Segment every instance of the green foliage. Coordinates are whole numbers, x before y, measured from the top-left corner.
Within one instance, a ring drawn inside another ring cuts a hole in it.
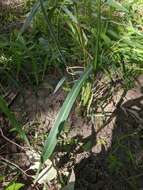
[[[61,79],[58,83],[53,93],[56,93],[60,88],[62,86],[66,79],[66,77],[65,77],[61,78]]]
[[[40,8],[40,4],[39,1],[35,3],[32,9],[26,19],[25,23],[24,23],[22,28],[21,29],[20,34],[24,33],[28,28],[29,27],[31,23],[33,18],[39,9]]]
[[[95,60],[93,66],[94,72],[96,72],[100,64],[100,50],[101,52],[100,47],[100,41],[101,27],[101,0],[98,0],[97,3],[97,15],[98,13],[97,18],[97,27],[96,36],[96,40],[95,55]]]
[[[123,74],[123,79],[125,79],[128,74],[128,70],[134,71],[134,73],[138,72],[142,66],[143,57],[142,46],[142,32],[139,30],[142,25],[142,19],[141,14],[135,13],[140,9],[141,2],[133,2],[130,6],[127,1],[118,2],[114,0],[110,0],[105,3],[102,1],[95,2],[91,1],[61,1],[42,1],[36,1],[27,18],[19,34],[16,31],[8,40],[6,36],[1,35],[0,40],[2,45],[1,50],[1,58],[5,57],[5,63],[2,68],[3,70],[7,69],[14,73],[17,72],[17,76],[24,75],[24,71],[31,82],[37,85],[43,80],[48,68],[52,66],[57,67],[61,70],[65,67],[79,65],[87,66],[94,58],[94,71],[98,64],[98,70],[111,69],[122,68],[123,65],[122,60],[124,60],[126,69]]]
[[[123,8],[122,4],[117,1],[113,0],[107,0],[107,4],[112,7],[119,11],[128,12],[128,11],[124,6]]]
[[[78,43],[83,51],[84,52],[88,52],[85,44],[88,43],[88,37],[84,38],[82,37],[86,35],[86,30],[90,33],[91,35],[91,30],[93,35],[96,40],[96,44],[92,46],[95,47],[95,55],[93,54],[94,59],[93,64],[94,73],[97,74],[98,70],[104,68],[106,65],[106,70],[108,65],[114,64],[116,68],[121,67],[123,74],[124,79],[127,75],[127,67],[123,62],[124,60],[128,66],[129,61],[127,61],[127,56],[131,60],[129,57],[127,52],[131,52],[131,48],[135,52],[141,53],[136,49],[141,47],[141,41],[139,46],[136,41],[136,38],[132,37],[135,31],[132,33],[128,32],[126,33],[126,29],[124,25],[126,23],[120,24],[117,18],[114,22],[113,18],[115,13],[120,14],[116,10],[123,11],[123,14],[127,14],[128,11],[120,4],[115,1],[107,1],[106,6],[99,0],[96,5],[97,14],[95,18],[96,27],[91,25],[92,29],[88,30],[89,25],[85,20],[86,27],[88,28],[84,29],[82,25],[82,18],[77,13],[74,15],[74,6],[75,6],[77,10],[78,3],[75,5],[71,3],[68,5],[62,6],[62,10],[64,11],[67,21],[71,35],[75,42],[79,42]],[[46,161],[51,155],[57,143],[57,139],[60,132],[63,128],[63,125],[69,114],[73,104],[75,101],[82,86],[84,81],[87,77],[90,74],[86,71],[82,78],[79,79],[79,80],[74,86],[67,97],[58,115],[54,125],[50,132],[45,144],[43,151],[42,158],[42,162]],[[86,105],[89,98],[89,96],[84,89],[83,100],[83,104]],[[108,10],[110,14],[108,15],[105,10],[101,10],[101,6],[105,6]],[[85,67],[84,61],[85,57],[89,54],[83,54],[83,63]],[[71,5],[73,6],[73,11],[70,11]],[[142,56],[140,53],[140,56],[136,56],[139,62],[139,57]],[[90,73],[92,68],[93,67],[89,67]],[[130,26],[131,21],[129,21],[128,26]],[[140,33],[136,33],[136,35],[141,35]],[[111,8],[113,7],[116,11],[116,12]],[[85,39],[86,39],[87,43],[84,43]],[[118,46],[117,50],[113,49],[117,47]],[[90,87],[87,84],[86,88]],[[123,49],[122,50],[121,45],[123,45]],[[114,163],[116,164],[115,159]],[[122,20],[122,16],[120,19]],[[91,58],[89,57],[87,60]],[[132,38],[133,40],[131,43]]]
[[[111,79],[120,75],[120,77],[126,84],[129,87],[132,78],[143,71],[143,52],[142,48],[143,44],[142,19],[142,11],[138,14],[136,13],[142,3],[140,0],[136,1],[132,0],[130,3],[126,0],[120,2],[113,0],[104,1],[100,0],[96,1],[86,0],[77,1],[67,0],[46,1],[42,0],[37,0],[30,11],[20,32],[16,30],[11,33],[11,35],[0,35],[0,64],[1,70],[0,81],[6,80],[5,73],[9,76],[15,76],[15,81],[20,80],[21,77],[25,79],[34,86],[38,87],[41,81],[43,81],[48,70],[52,67],[57,68],[62,73],[69,67],[79,66],[83,67],[83,74],[73,86],[66,99],[46,140],[41,157],[42,165],[51,155],[55,148],[59,134],[63,128],[64,123],[67,119],[73,105],[81,89],[81,104],[89,109],[92,99],[92,86],[98,72],[104,72],[108,73]],[[26,139],[25,135],[19,126],[15,118],[8,109],[4,100],[0,98],[2,111],[7,115],[13,126],[17,128],[17,131],[21,134],[22,138]],[[111,167],[114,168],[114,165],[118,165],[118,160],[112,156],[110,159],[112,164]],[[94,78],[93,75],[87,83],[86,80],[92,71],[94,71]],[[64,80],[59,82],[58,89],[64,81]]]
[[[90,82],[87,82],[83,85],[82,90],[81,97],[81,101],[83,106],[86,107],[89,102],[89,101],[92,96],[92,87]]]
[[[13,127],[13,129],[17,131],[21,138],[27,142],[29,145],[29,142],[24,131],[23,132],[22,127],[17,120],[15,116],[10,110],[7,105],[6,101],[1,97],[0,98],[0,109],[7,117],[11,123],[11,124]]]
[[[123,166],[122,160],[121,162],[116,155],[111,155],[113,154],[109,155],[108,160],[108,166],[111,173],[116,173],[116,174],[120,172],[120,171]]]
[[[59,112],[55,121],[54,125],[51,130],[47,138],[44,146],[42,155],[41,156],[41,160],[43,164],[49,157],[50,157],[54,150],[57,143],[58,137],[62,130],[63,130],[64,124],[68,117],[72,107],[81,89],[83,84],[89,76],[92,70],[92,66],[88,67],[80,78],[74,85],[66,98],[64,103]]]
[[[24,184],[15,182],[13,183],[9,185],[7,185],[9,186],[4,189],[6,190],[20,190],[23,186],[24,188]]]

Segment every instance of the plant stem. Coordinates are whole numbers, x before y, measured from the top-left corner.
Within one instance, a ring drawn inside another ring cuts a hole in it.
[[[101,0],[98,0],[97,11],[98,11],[97,24],[97,30],[96,43],[95,58],[94,63],[93,61],[93,65],[94,75],[99,65],[99,62],[100,58],[99,60],[100,50],[100,40],[101,26]]]

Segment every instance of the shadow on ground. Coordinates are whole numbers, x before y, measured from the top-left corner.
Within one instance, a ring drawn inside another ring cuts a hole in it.
[[[117,108],[114,113],[115,119],[113,124],[114,126],[112,133],[112,140],[110,148],[106,149],[102,144],[102,149],[100,153],[96,153],[95,154],[93,150],[88,157],[84,158],[78,163],[76,165],[74,170],[75,172],[75,190],[131,190],[131,189],[135,190],[139,190],[143,189],[143,129],[143,91],[141,96],[136,98],[132,98],[123,102],[123,99],[121,99],[120,104],[118,104]],[[97,134],[93,136],[96,140]]]

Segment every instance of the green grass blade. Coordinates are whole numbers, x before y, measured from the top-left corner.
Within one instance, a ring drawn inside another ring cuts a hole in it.
[[[78,24],[78,22],[77,18],[73,15],[71,11],[68,11],[70,10],[66,8],[68,7],[63,6],[62,8],[63,10],[69,17],[72,21],[73,23]]]
[[[101,0],[98,0],[97,4],[98,8],[98,12],[97,25],[97,29],[96,44],[95,55],[95,59],[93,63],[93,67],[94,73],[95,73],[99,65],[99,61],[100,51],[100,40],[101,26]]]
[[[29,145],[29,142],[24,131],[23,131],[21,126],[17,120],[15,116],[10,110],[7,105],[6,101],[0,96],[0,109],[2,112],[3,113],[6,115],[9,120],[11,124],[16,130],[19,134],[22,139]]]
[[[44,146],[43,151],[41,158],[41,162],[43,163],[50,157],[54,150],[57,143],[57,139],[59,134],[61,131],[63,127],[64,122],[66,121],[68,117],[72,107],[78,95],[83,84],[86,80],[90,74],[92,70],[92,66],[89,66],[85,71],[78,81],[74,84],[74,85],[66,98],[66,99],[58,114],[55,122],[54,125],[51,130],[48,136]]]
[[[21,29],[20,34],[24,33],[29,26],[33,18],[36,14],[38,11],[40,7],[40,2],[39,1],[35,3],[31,11],[27,17]]]
[[[64,77],[62,77],[56,86],[54,91],[53,94],[55,94],[61,87],[65,81],[66,79],[65,75]]]
[[[41,10],[45,19],[45,20],[47,24],[48,29],[50,33],[51,39],[52,39],[54,44],[55,44],[57,50],[58,50],[61,60],[64,64],[65,66],[66,64],[66,62],[61,50],[60,51],[60,47],[59,43],[56,38],[54,32],[54,30],[48,15],[47,14],[46,10],[44,6],[44,0],[39,0],[40,2]]]
[[[106,3],[110,6],[116,9],[117,10],[125,12],[129,12],[128,11],[124,6],[123,8],[122,4],[117,1],[113,0],[107,0],[107,2]]]

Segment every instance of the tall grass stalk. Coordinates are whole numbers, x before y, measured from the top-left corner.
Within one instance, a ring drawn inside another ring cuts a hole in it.
[[[50,33],[50,35],[52,39],[54,44],[55,44],[56,48],[59,53],[61,60],[63,63],[64,64],[66,65],[66,62],[62,53],[60,49],[59,44],[54,34],[54,31],[51,23],[45,9],[44,5],[43,0],[40,0],[40,4],[42,12],[48,27],[48,29]]]
[[[97,0],[97,29],[96,44],[95,55],[95,59],[93,63],[93,66],[94,74],[96,74],[96,72],[100,63],[100,58],[99,60],[100,54],[100,40],[101,26],[101,0]]]

